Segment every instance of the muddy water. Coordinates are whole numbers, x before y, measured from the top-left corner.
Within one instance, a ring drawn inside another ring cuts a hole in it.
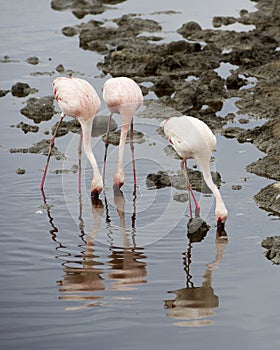
[[[263,155],[252,144],[240,144],[235,140],[217,136],[218,144],[213,167],[222,175],[221,191],[230,213],[227,228],[229,244],[216,243],[213,201],[211,197],[197,193],[202,209],[202,216],[210,226],[207,236],[199,243],[191,243],[187,237],[188,205],[172,199],[177,190],[168,187],[157,190],[148,190],[145,181],[147,174],[161,170],[179,170],[179,161],[167,156],[163,150],[167,143],[157,132],[159,120],[135,117],[135,129],[143,131],[146,142],[135,145],[137,172],[137,199],[133,199],[133,182],[129,144],[126,150],[126,182],[123,188],[123,196],[112,191],[112,179],[116,163],[117,147],[110,146],[105,190],[97,203],[91,203],[88,192],[92,171],[84,158],[82,176],[83,192],[80,198],[77,189],[77,174],[71,171],[56,175],[55,170],[68,169],[77,164],[78,135],[70,133],[55,142],[59,150],[67,155],[66,161],[52,159],[43,198],[39,188],[45,157],[39,154],[9,153],[10,148],[25,148],[49,136],[44,133],[52,127],[53,121],[41,122],[39,132],[24,134],[20,128],[12,127],[22,121],[30,123],[20,112],[27,98],[17,98],[9,93],[0,99],[1,107],[1,231],[0,240],[1,262],[1,331],[0,344],[2,349],[96,349],[145,348],[178,349],[187,346],[192,349],[224,349],[273,349],[279,346],[278,328],[279,320],[279,268],[265,259],[260,243],[266,236],[279,234],[279,219],[258,208],[253,199],[254,194],[272,181],[246,172],[245,166]],[[24,2],[11,1],[2,4],[1,19],[1,53],[10,57],[7,63],[1,63],[1,89],[8,90],[19,80],[39,90],[33,97],[51,95],[50,80],[59,74],[54,69],[60,64],[91,81],[100,94],[104,79],[96,67],[96,62],[102,59],[101,55],[79,49],[77,38],[65,38],[60,31],[63,26],[77,24],[78,20],[69,12],[52,11],[48,2],[36,1]],[[171,10],[183,12],[176,15],[156,15],[166,27],[168,41],[176,36],[173,31],[188,20],[195,20],[207,27],[213,15],[235,15],[239,8],[252,9],[254,4],[248,1],[216,1],[208,8],[202,0],[188,10],[186,1],[176,1],[170,9],[168,2],[152,8],[143,1],[140,9],[133,0],[123,3],[99,16],[110,18],[136,11],[150,15],[153,11]],[[104,146],[100,138],[93,138],[94,151],[101,168]],[[228,100],[220,113],[227,116],[236,106]],[[32,56],[38,56],[40,61],[36,66],[27,63],[26,59]],[[18,167],[26,171],[22,176],[16,173]],[[104,105],[101,114],[107,114]],[[241,190],[232,189],[240,184]],[[226,69],[218,74],[226,74]]]

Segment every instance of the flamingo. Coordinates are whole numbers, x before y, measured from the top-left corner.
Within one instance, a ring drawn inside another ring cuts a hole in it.
[[[217,225],[220,231],[224,230],[224,225],[227,219],[228,213],[221,195],[217,187],[212,180],[210,169],[210,160],[212,152],[216,145],[216,137],[205,123],[198,119],[190,116],[181,116],[179,117],[173,117],[165,120],[161,123],[165,136],[182,159],[181,163],[181,167],[186,179],[187,187],[189,192],[192,196],[194,201],[197,215],[199,215],[200,209],[199,205],[196,199],[189,182],[186,163],[188,159],[194,158],[198,163],[201,169],[205,181],[215,197],[216,203],[215,213]],[[192,209],[189,195],[190,215],[192,219]]]
[[[120,114],[122,123],[121,134],[119,145],[119,150],[117,166],[114,177],[114,186],[120,188],[124,182],[124,171],[123,167],[124,147],[130,124],[130,144],[132,156],[134,179],[134,192],[136,189],[136,172],[134,156],[133,135],[133,115],[143,102],[143,97],[141,89],[132,79],[125,77],[117,77],[115,78],[111,78],[106,81],[103,87],[103,98],[110,112],[110,116],[108,120],[108,128],[106,136],[104,161],[103,176],[103,183],[105,179],[105,172],[108,142],[109,127],[113,113]]]
[[[79,156],[81,152],[81,143],[83,143],[85,153],[93,169],[93,177],[91,185],[91,195],[96,198],[103,189],[103,181],[95,158],[91,146],[91,136],[93,119],[100,108],[101,104],[100,100],[95,90],[90,83],[83,79],[70,77],[59,77],[52,82],[53,90],[56,100],[62,111],[60,119],[52,138],[51,137],[48,156],[40,188],[43,190],[45,180],[50,157],[55,138],[59,127],[65,115],[67,115],[75,118],[81,123],[81,130],[79,148]],[[81,191],[80,174],[79,175],[79,191]]]

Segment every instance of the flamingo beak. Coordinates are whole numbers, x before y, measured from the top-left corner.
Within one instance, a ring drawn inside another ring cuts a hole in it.
[[[221,240],[223,241],[228,239],[227,234],[225,230],[225,222],[222,222],[222,220],[219,216],[217,223],[216,238],[216,240],[220,241]]]

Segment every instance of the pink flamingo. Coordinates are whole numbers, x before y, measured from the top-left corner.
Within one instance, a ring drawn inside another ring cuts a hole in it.
[[[56,135],[59,127],[65,115],[77,118],[81,125],[81,130],[79,148],[79,157],[81,153],[81,143],[83,142],[85,153],[93,169],[93,177],[91,185],[91,196],[98,196],[103,188],[103,181],[95,158],[92,151],[91,144],[91,138],[92,126],[94,117],[100,108],[101,104],[100,100],[94,88],[86,80],[72,77],[59,77],[54,80],[52,84],[53,86],[53,90],[56,100],[62,111],[60,119],[52,138],[51,137],[48,156],[40,188],[43,190],[45,180],[50,157]],[[80,172],[80,166],[79,169],[79,191],[81,191]]]
[[[103,174],[103,183],[105,179],[105,172],[108,142],[109,127],[110,125],[112,114],[115,113],[120,114],[122,123],[121,134],[119,145],[119,153],[117,166],[114,177],[114,186],[121,187],[124,182],[124,171],[123,166],[124,148],[127,135],[130,125],[130,144],[132,156],[134,179],[134,192],[136,189],[136,172],[134,156],[133,135],[133,115],[143,102],[143,96],[140,88],[132,79],[125,77],[119,77],[115,78],[111,78],[106,81],[103,88],[103,98],[111,114],[108,121],[108,127],[105,144],[105,150]]]
[[[210,169],[210,160],[212,152],[216,145],[216,137],[205,123],[198,119],[190,116],[183,116],[179,117],[173,117],[163,121],[161,125],[164,131],[166,137],[181,158],[182,158],[181,167],[186,179],[188,191],[192,194],[196,209],[196,214],[199,215],[200,209],[199,205],[196,199],[189,182],[186,164],[187,159],[194,158],[198,163],[202,171],[205,182],[211,190],[215,198],[216,202],[215,214],[216,216],[217,225],[220,229],[224,229],[224,224],[227,219],[228,213],[220,193],[217,187],[212,180]],[[192,219],[192,211],[190,197],[189,195],[190,215]]]

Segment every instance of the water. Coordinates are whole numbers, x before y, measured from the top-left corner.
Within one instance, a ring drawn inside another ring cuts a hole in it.
[[[77,161],[76,151],[78,136],[73,134],[57,139],[56,144],[60,151],[69,155],[65,162],[52,159],[46,182],[46,204],[39,190],[39,186],[46,157],[33,154],[10,154],[9,149],[13,147],[26,147],[46,137],[44,131],[50,128],[53,122],[42,122],[38,133],[24,134],[20,129],[10,127],[22,121],[30,123],[20,112],[27,98],[20,99],[9,94],[1,98],[1,169],[1,233],[0,237],[1,267],[0,278],[1,284],[1,349],[116,349],[170,348],[215,349],[273,349],[279,347],[278,326],[280,318],[278,310],[279,269],[264,258],[260,242],[265,236],[278,234],[279,219],[258,208],[253,199],[254,194],[272,181],[246,172],[245,166],[263,155],[250,144],[243,144],[218,136],[218,146],[215,154],[215,167],[221,173],[224,183],[221,190],[230,214],[227,226],[229,241],[227,245],[215,244],[215,229],[213,201],[211,197],[198,194],[203,216],[211,226],[206,238],[200,243],[189,244],[186,227],[188,219],[187,205],[173,200],[174,189],[147,190],[145,180],[148,172],[179,169],[179,161],[164,155],[166,141],[157,134],[158,120],[135,118],[136,129],[145,132],[146,143],[134,145],[137,161],[137,200],[133,201],[132,186],[133,182],[129,146],[126,150],[126,182],[123,188],[123,196],[114,196],[112,185],[117,149],[110,145],[105,193],[100,196],[101,202],[92,207],[89,196],[91,169],[83,158],[83,193],[80,199],[77,190],[77,174],[56,175],[50,171],[65,168],[70,169]],[[77,37],[65,38],[60,28],[80,22],[69,12],[54,12],[47,1],[17,1],[1,2],[1,53],[10,57],[13,62],[1,64],[1,89],[8,89],[19,80],[39,90],[34,96],[51,95],[50,80],[57,74],[49,74],[60,63],[91,80],[99,92],[104,81],[95,65],[101,55],[79,49]],[[128,0],[97,17],[111,18],[132,12],[144,13],[147,17],[159,19],[166,33],[166,40],[177,38],[176,29],[189,20],[196,20],[204,27],[211,27],[211,16],[216,15],[237,15],[240,8],[254,9],[254,3],[245,0],[208,2],[201,0],[190,6],[189,1],[174,1],[171,8],[169,2],[141,2]],[[93,142],[98,162],[101,168],[104,143],[97,137]],[[185,304],[196,296],[205,307],[195,308]],[[40,64],[35,66],[25,63],[26,58],[34,55],[39,57]],[[232,101],[228,101],[221,112],[225,115],[235,108]],[[181,13],[170,15],[152,13],[171,9]],[[26,169],[25,175],[15,174],[18,167]],[[234,191],[232,185],[242,185],[242,190]],[[216,254],[221,261],[213,265],[205,265],[216,260]],[[208,298],[207,308],[203,296]],[[46,74],[33,75],[38,71]]]

